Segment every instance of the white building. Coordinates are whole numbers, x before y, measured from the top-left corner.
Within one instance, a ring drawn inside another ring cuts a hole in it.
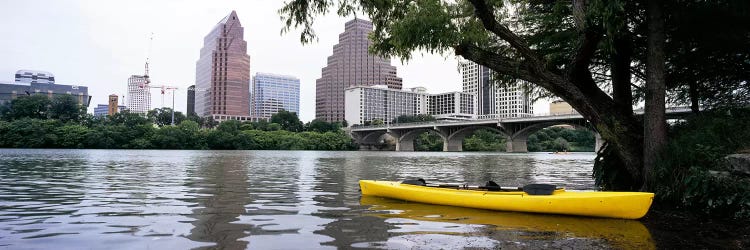
[[[447,92],[449,93],[431,94],[427,94],[427,107],[428,105],[427,113],[439,120],[449,119],[452,120],[458,120],[475,119],[477,114],[476,95],[462,92]]]
[[[269,119],[281,109],[299,114],[300,90],[300,81],[298,77],[263,73],[256,73],[252,80],[250,92],[251,92],[251,116],[259,118]]]
[[[147,86],[149,81],[147,76],[136,75],[132,75],[128,80],[128,94],[126,95],[127,101],[127,107],[131,113],[136,113],[146,115],[151,108],[151,96],[149,87]]]
[[[404,115],[410,115],[429,114],[438,119],[473,119],[476,114],[475,96],[467,93],[455,92],[436,94],[429,94],[424,87],[418,87],[405,90],[390,89],[383,85],[375,85],[373,86],[358,86],[347,88],[345,92],[345,103],[346,107],[345,118],[350,125],[359,124],[380,120],[388,124],[398,117]]]
[[[528,116],[533,115],[533,104],[528,94],[523,91],[522,85],[522,80],[508,87],[499,87],[494,83],[493,72],[486,67],[470,61],[463,61],[459,63],[462,74],[462,87],[463,92],[473,94],[477,96],[477,114],[481,116],[516,117]]]

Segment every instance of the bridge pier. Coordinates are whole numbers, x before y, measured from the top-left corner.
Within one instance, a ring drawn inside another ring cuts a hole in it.
[[[446,152],[459,152],[463,151],[462,146],[463,142],[463,138],[453,137],[453,138],[446,140],[444,138],[443,151]]]
[[[396,143],[396,147],[395,151],[414,151],[414,142],[413,138],[399,138]]]
[[[506,152],[511,153],[526,153],[528,152],[527,143],[527,137],[518,137],[514,138],[508,137],[506,141]]]

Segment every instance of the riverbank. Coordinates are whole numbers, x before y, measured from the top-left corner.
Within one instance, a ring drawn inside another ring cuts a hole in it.
[[[655,205],[641,221],[649,230],[656,244],[657,248],[664,249],[746,249],[750,248],[750,223],[747,221],[738,221],[730,219],[712,218],[692,212],[679,210],[668,207]]]

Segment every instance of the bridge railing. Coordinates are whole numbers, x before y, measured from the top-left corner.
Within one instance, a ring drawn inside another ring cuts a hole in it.
[[[393,127],[416,126],[428,124],[434,125],[447,124],[454,124],[478,122],[485,121],[494,120],[501,122],[504,120],[513,120],[529,118],[557,117],[568,116],[577,116],[581,114],[574,110],[570,112],[539,113],[514,116],[513,118],[506,115],[497,114],[487,115],[478,115],[476,119],[472,120],[443,120],[419,122],[399,123],[376,125],[353,125],[351,129],[377,129]],[[677,107],[666,107],[666,113],[686,113],[691,112],[691,107],[679,106]],[[634,110],[634,114],[641,115],[644,113],[643,108]]]

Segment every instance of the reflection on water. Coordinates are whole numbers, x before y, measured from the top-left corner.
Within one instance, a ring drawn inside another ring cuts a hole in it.
[[[1,149],[0,157],[0,248],[70,249],[91,248],[138,248],[179,249],[190,248],[252,249],[400,248],[472,247],[477,248],[509,247],[514,248],[560,247],[589,248],[624,247],[651,248],[648,232],[638,222],[504,213],[377,200],[360,199],[357,181],[361,179],[393,180],[420,177],[433,181],[479,183],[492,179],[506,187],[534,182],[552,183],[571,189],[590,189],[594,186],[590,176],[594,154],[551,155],[547,154],[376,152],[256,151],[67,150],[21,150]],[[628,246],[622,242],[636,242]]]
[[[385,218],[387,222],[397,227],[390,231],[398,234],[395,245],[390,238],[387,242],[378,242],[389,247],[400,248],[404,246],[404,235],[409,235],[411,244],[405,246],[422,246],[424,242],[434,242],[435,238],[446,240],[460,235],[474,238],[473,244],[483,244],[475,247],[488,247],[515,248],[521,246],[527,246],[537,248],[549,247],[551,241],[572,248],[600,246],[628,249],[655,249],[649,230],[637,220],[607,219],[538,214],[493,211],[477,209],[416,203],[363,195],[361,205],[369,205],[374,216]],[[462,241],[451,241],[447,248],[459,248],[465,245]],[[476,237],[481,234],[487,237]],[[425,237],[430,240],[419,239]]]

